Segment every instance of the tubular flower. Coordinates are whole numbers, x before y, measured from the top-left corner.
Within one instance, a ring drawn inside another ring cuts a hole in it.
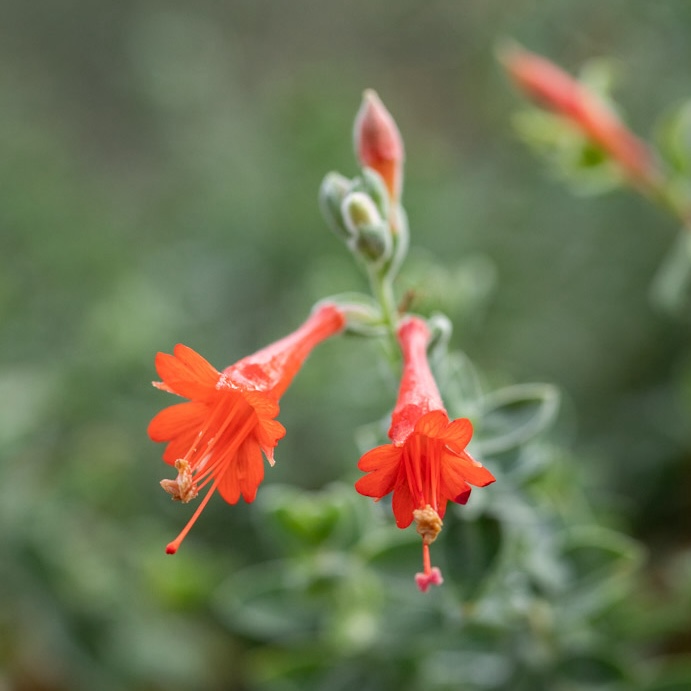
[[[421,318],[410,316],[403,321],[398,330],[398,338],[403,354],[403,371],[397,402],[393,412],[389,436],[393,443],[373,448],[360,459],[358,468],[368,473],[355,484],[357,492],[379,500],[393,491],[392,507],[397,526],[404,529],[414,521],[423,541],[423,572],[416,575],[417,587],[424,593],[431,585],[440,585],[442,581],[440,569],[431,566],[429,547],[440,531],[448,500],[465,505],[471,492],[470,485],[487,486],[496,478],[464,450],[472,437],[472,425],[466,418],[450,421],[428,363],[426,350],[431,336],[426,324]]]
[[[403,142],[398,128],[393,118],[374,90],[369,89],[364,92],[362,104],[355,120],[354,129],[354,140],[356,155],[362,165],[373,169],[381,175],[387,187],[391,201],[395,203],[399,200],[402,191],[404,152]]]
[[[274,464],[273,451],[286,430],[275,418],[279,411],[278,401],[313,348],[327,338],[341,331],[346,326],[343,311],[330,303],[318,307],[297,330],[280,340],[219,372],[195,351],[181,344],[175,346],[173,354],[158,353],[155,360],[156,370],[163,381],[152,383],[158,388],[190,400],[169,407],[157,414],[149,424],[148,433],[153,441],[168,443],[162,458],[179,472],[175,480],[162,480],[161,485],[175,499],[186,503],[195,498],[202,489],[210,484],[210,488],[190,520],[175,540],[167,545],[166,553],[174,554],[217,488],[227,503],[236,504],[241,495],[246,502],[253,502],[264,475],[262,451],[270,464]]]
[[[559,67],[546,59],[519,47],[513,46],[502,52],[501,59],[509,75],[520,89],[540,106],[568,120],[588,138],[616,161],[632,180],[646,187],[655,186],[659,173],[652,154],[648,147],[625,126],[617,116],[596,94],[589,90]]]

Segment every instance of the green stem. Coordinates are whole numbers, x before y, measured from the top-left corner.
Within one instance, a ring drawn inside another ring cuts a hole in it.
[[[395,352],[396,348],[396,334],[398,323],[398,311],[396,303],[391,279],[388,272],[381,269],[371,268],[368,272],[371,289],[374,297],[377,301],[381,309],[382,319],[388,333],[390,342],[390,352]]]

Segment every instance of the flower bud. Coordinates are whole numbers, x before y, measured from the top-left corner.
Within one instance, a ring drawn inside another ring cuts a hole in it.
[[[355,192],[364,192],[374,203],[384,219],[389,219],[391,212],[391,207],[388,190],[385,182],[379,173],[375,170],[371,168],[365,167],[362,171],[362,175],[353,179],[350,191]]]
[[[392,249],[392,239],[389,225],[382,217],[375,204],[369,196],[362,192],[351,192],[343,201],[341,209],[343,222],[350,232],[352,238],[350,242],[351,249],[368,261],[385,261],[390,257]]]
[[[602,150],[621,167],[631,180],[645,188],[656,186],[659,176],[659,172],[653,156],[646,144],[633,134],[599,95],[586,87],[552,62],[511,43],[500,50],[499,57],[514,83],[536,104],[567,120],[587,138]]]
[[[354,142],[356,156],[363,167],[371,168],[380,174],[386,185],[391,201],[395,203],[399,200],[402,188],[403,174],[404,150],[402,139],[394,119],[379,98],[375,91],[369,89],[364,92],[361,106],[354,123]]]
[[[366,194],[362,192],[352,192],[346,196],[342,203],[341,211],[343,220],[352,235],[357,234],[362,227],[379,225],[384,221],[372,199]]]
[[[351,232],[345,224],[342,215],[341,208],[343,201],[351,186],[351,181],[336,172],[330,172],[325,177],[322,182],[319,193],[319,204],[323,216],[334,233],[345,239],[351,238]]]

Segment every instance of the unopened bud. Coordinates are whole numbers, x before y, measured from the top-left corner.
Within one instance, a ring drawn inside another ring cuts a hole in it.
[[[356,155],[362,166],[371,168],[380,174],[386,185],[391,201],[397,202],[401,193],[403,177],[404,148],[401,136],[395,121],[374,90],[369,89],[364,92],[361,107],[356,117],[354,127],[354,142]]]
[[[343,201],[341,209],[342,213],[342,217],[351,234],[357,234],[361,228],[379,225],[384,221],[372,199],[366,194],[362,192],[354,192],[349,194]]]
[[[343,218],[341,209],[344,198],[348,193],[351,186],[351,181],[338,173],[334,172],[330,172],[325,177],[322,182],[319,193],[319,204],[323,216],[334,233],[347,240],[351,236],[351,232],[345,224]]]
[[[342,218],[352,237],[350,243],[351,249],[368,261],[377,262],[387,260],[391,255],[393,244],[391,232],[389,225],[382,217],[372,199],[363,192],[353,192],[344,199],[342,207]]]
[[[388,219],[390,215],[390,209],[391,205],[388,191],[386,184],[381,175],[376,170],[366,167],[362,171],[362,175],[356,178],[352,181],[351,192],[363,192],[373,201],[383,218]]]

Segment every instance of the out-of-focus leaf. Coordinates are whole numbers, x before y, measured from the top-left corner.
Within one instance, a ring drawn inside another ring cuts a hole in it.
[[[519,136],[533,151],[547,162],[555,176],[570,186],[573,192],[583,195],[593,195],[602,194],[622,186],[623,180],[621,173],[602,150],[591,142],[572,125],[556,115],[532,108],[521,111],[513,116],[513,124]]]
[[[602,651],[567,654],[559,664],[559,673],[570,687],[588,689],[602,689],[608,691],[613,691],[617,689],[631,691],[631,684],[635,682],[635,677],[623,663],[612,655],[608,655],[606,650]]]
[[[691,232],[683,228],[679,234],[676,242],[659,268],[650,289],[651,301],[660,309],[670,314],[679,315],[688,310],[691,300]]]
[[[426,314],[435,311],[440,311],[452,317],[455,324],[477,318],[496,288],[497,280],[496,267],[489,257],[480,254],[468,255],[455,265],[449,266],[440,265],[439,259],[428,252],[415,248],[411,252],[406,261],[405,269],[398,281],[403,300],[408,303],[409,310]]]
[[[449,354],[436,364],[435,371],[446,406],[451,418],[466,417],[473,419],[477,419],[481,413],[480,405],[483,392],[479,375],[469,358],[463,352],[457,351]]]
[[[664,660],[658,668],[653,681],[648,684],[642,685],[642,691],[688,691],[691,687],[691,655],[688,654],[680,658]]]
[[[516,385],[497,390],[485,396],[481,405],[481,424],[479,425],[477,446],[483,456],[504,452],[523,444],[542,432],[553,422],[559,407],[559,393],[556,387],[549,384],[536,383]]]
[[[305,576],[300,576],[287,559],[274,562],[259,564],[236,573],[218,590],[214,599],[215,608],[231,630],[256,639],[266,641],[280,641],[285,644],[295,645],[312,636],[318,630],[323,604],[316,599],[311,600],[303,596],[309,584]]]
[[[353,491],[348,487],[347,494],[344,486],[335,484],[322,491],[316,492],[305,492],[292,487],[280,485],[269,485],[258,496],[255,506],[261,517],[262,531],[270,533],[281,550],[291,552],[314,548],[326,542],[336,542],[342,545],[350,544],[355,538],[356,529],[353,502],[356,498]]]
[[[443,550],[446,563],[445,577],[458,586],[465,598],[470,598],[487,582],[500,550],[502,537],[501,526],[497,520],[489,516],[483,516],[473,521],[459,520],[447,513],[442,534],[437,542]]]
[[[563,603],[565,608],[581,618],[598,612],[627,596],[631,577],[643,562],[644,554],[642,546],[632,538],[613,530],[596,525],[572,528],[565,534],[562,551],[570,572],[569,594]]]
[[[688,177],[691,173],[691,100],[686,100],[667,112],[658,120],[655,131],[655,140],[666,163],[675,171],[681,175]]]
[[[510,659],[499,651],[455,650],[446,649],[437,651],[425,659],[423,663],[422,677],[426,680],[426,688],[453,691],[462,691],[474,689],[491,689],[502,688],[509,681],[514,670]]]

